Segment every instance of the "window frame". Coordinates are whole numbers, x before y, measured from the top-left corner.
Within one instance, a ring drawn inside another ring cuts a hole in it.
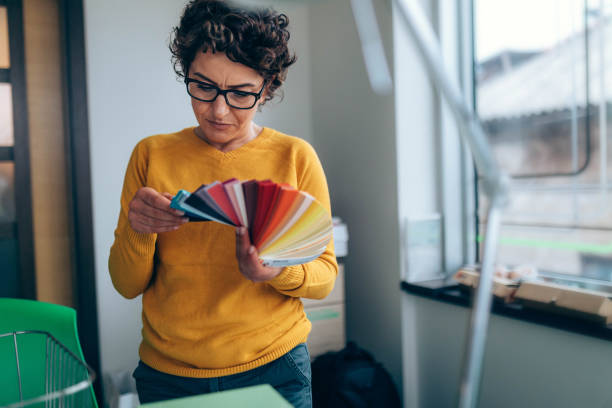
[[[394,29],[395,43],[399,45],[394,54],[396,98],[396,115],[399,219],[401,234],[401,281],[414,283],[449,278],[463,265],[475,263],[478,258],[477,231],[477,191],[474,186],[476,174],[473,160],[467,146],[460,137],[458,124],[439,91],[434,87],[428,74],[412,50],[403,43],[413,41],[399,22]],[[471,87],[473,72],[471,54],[473,38],[471,26],[472,16],[472,0],[459,0],[455,2],[432,0],[424,10],[430,16],[433,28],[437,31],[440,47],[446,68],[463,92],[468,104],[473,107],[473,95]],[[439,251],[439,261],[416,262],[410,261],[420,257],[418,250],[413,252],[411,233],[417,235],[423,232],[419,228],[413,229],[413,222],[429,221],[430,232],[435,226],[434,221],[439,222],[439,241],[433,243],[430,249]],[[431,120],[432,126],[410,123],[410,131],[415,133],[415,139],[410,138],[402,111],[416,108],[396,97],[407,91],[419,98],[419,109],[425,109],[424,117]],[[416,166],[421,173],[419,185],[410,184],[402,174],[414,173],[416,165],[406,166],[404,162],[413,160],[420,161]],[[429,81],[430,91],[422,84],[422,80]],[[424,266],[425,272],[419,270]]]
[[[441,127],[440,131],[442,200],[442,210],[444,215],[443,254],[445,276],[450,277],[463,265],[476,263],[480,257],[477,243],[478,225],[478,205],[477,174],[474,162],[467,146],[460,138],[458,124],[438,91],[438,102]],[[473,12],[473,0],[460,0],[456,2],[446,2],[438,0],[439,13],[438,18],[439,35],[442,52],[450,72],[454,72],[459,86],[463,93],[466,102],[475,109],[475,94],[472,85],[475,75],[475,68],[473,62],[474,47]]]
[[[91,181],[88,104],[87,89],[84,0],[59,0],[60,40],[63,47],[62,52],[63,105],[64,113],[68,186],[68,198],[72,217],[70,236],[71,234],[73,288],[79,331],[83,346],[83,352],[85,359],[95,372],[101,373],[100,344],[96,287],[95,252],[93,232],[93,201]],[[101,407],[103,397],[101,376],[97,376],[93,384],[98,403]]]

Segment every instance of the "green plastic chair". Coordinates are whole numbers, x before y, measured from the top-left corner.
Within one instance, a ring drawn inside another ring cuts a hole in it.
[[[48,394],[50,390],[59,390],[58,386],[72,385],[61,381],[70,376],[88,375],[85,369],[73,356],[47,336],[44,332],[51,334],[55,339],[81,361],[84,359],[78,336],[75,310],[65,306],[23,299],[0,298],[0,335],[8,333],[26,331],[31,333],[0,337],[0,408],[20,401],[20,389],[15,346],[16,341],[19,353],[19,369],[21,380],[21,394],[24,401],[33,398]],[[92,386],[72,397],[72,406],[85,406],[98,408]],[[54,367],[49,378],[45,376],[50,371],[50,367]],[[46,383],[46,378],[56,382]],[[30,406],[46,406],[42,403]]]

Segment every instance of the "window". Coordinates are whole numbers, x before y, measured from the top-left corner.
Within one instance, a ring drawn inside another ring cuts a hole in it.
[[[510,2],[501,0],[474,0],[474,68],[474,95],[476,108],[500,166],[512,177],[511,200],[503,216],[497,260],[504,265],[530,264],[536,266],[541,274],[580,281],[612,281],[612,147],[610,143],[612,131],[612,0],[518,0]],[[479,241],[486,222],[486,197],[479,193],[478,220]]]
[[[29,154],[27,112],[25,85],[22,5],[20,1],[0,2],[0,279],[3,283],[0,287],[0,296],[20,297],[35,298],[31,202],[29,167]]]

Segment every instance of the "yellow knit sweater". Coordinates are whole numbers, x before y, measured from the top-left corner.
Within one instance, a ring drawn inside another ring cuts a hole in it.
[[[337,266],[332,242],[318,259],[307,264],[287,267],[275,278],[267,282],[254,283],[245,278],[239,271],[235,253],[235,228],[213,222],[189,222],[175,231],[157,234],[136,233],[130,226],[127,217],[129,203],[138,189],[144,185],[173,195],[180,189],[192,191],[201,185],[234,177],[240,180],[257,179],[289,184],[312,195],[329,210],[330,206],[327,184],[319,159],[310,145],[303,140],[266,128],[256,138],[237,149],[224,154],[197,137],[192,127],[176,133],[156,135],[137,143],[127,167],[121,200],[121,209],[114,243],[110,251],[109,268],[113,284],[120,294],[130,299],[142,294],[143,337],[139,354],[143,362],[160,371],[170,374],[189,377],[216,377],[247,371],[272,361],[306,340],[311,328],[299,297],[322,299],[332,290],[337,273]]]

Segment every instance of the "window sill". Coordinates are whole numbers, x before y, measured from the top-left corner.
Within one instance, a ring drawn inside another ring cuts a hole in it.
[[[494,298],[492,308],[493,314],[512,318],[529,322],[584,335],[612,341],[612,325],[604,325],[573,317],[529,308],[517,303],[506,304]],[[401,289],[407,293],[464,307],[471,307],[471,296],[468,291],[461,290],[459,285],[452,281],[444,280],[434,280],[416,283],[401,281]]]

